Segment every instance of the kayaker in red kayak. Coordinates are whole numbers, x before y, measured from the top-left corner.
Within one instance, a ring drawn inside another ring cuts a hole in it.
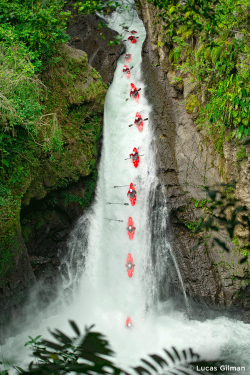
[[[134,206],[136,202],[136,190],[134,186],[133,187],[133,183],[131,183],[127,195],[129,198],[131,205]]]
[[[129,329],[131,329],[133,327],[133,323],[131,318],[129,315],[127,318],[125,327]]]
[[[128,225],[126,229],[127,229],[128,233],[129,239],[132,240],[134,236],[136,228],[134,227],[134,223],[132,217],[129,217],[127,225]]]
[[[139,112],[137,112],[136,115],[134,122],[136,125],[140,133],[143,129],[143,120]]]
[[[126,65],[124,65],[123,68],[123,72],[126,73],[130,72],[130,70],[128,66]]]
[[[127,257],[125,267],[126,265],[128,276],[131,278],[133,275],[135,264],[133,263],[133,259],[130,253],[129,253]]]
[[[133,43],[133,44],[137,42],[137,38],[139,37],[130,36],[129,38],[128,36],[128,40],[132,43]]]
[[[132,34],[136,34],[137,32],[138,31],[133,30],[129,32]]]
[[[133,99],[135,99],[138,103],[139,99],[139,92],[141,89],[139,88],[138,90],[136,87],[133,83],[131,83],[130,88],[130,98],[132,95]]]
[[[132,57],[131,54],[126,54],[125,57],[126,62],[130,62]]]
[[[135,168],[137,168],[139,164],[139,156],[137,148],[134,148],[132,153],[129,155],[132,159],[133,165],[134,163]]]
[[[124,65],[123,69],[123,73],[127,74],[126,75],[127,80],[129,78],[131,73],[130,74],[130,70],[134,67],[129,68],[127,65]]]
[[[137,111],[134,123],[137,125],[140,125],[141,121],[142,123],[142,118],[140,114],[139,115],[139,111],[138,113]]]

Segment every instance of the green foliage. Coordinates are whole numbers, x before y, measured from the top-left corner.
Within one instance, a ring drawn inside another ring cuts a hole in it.
[[[196,233],[197,235],[198,231],[198,227],[199,229],[202,222],[202,220],[201,218],[198,222],[186,221],[184,221],[185,226],[193,233]]]
[[[242,249],[240,248],[238,239],[235,236],[235,230],[239,225],[248,230],[250,230],[250,222],[249,211],[246,206],[240,206],[238,198],[237,200],[234,194],[235,185],[234,181],[230,184],[221,184],[219,188],[211,190],[208,186],[205,189],[210,199],[211,203],[208,204],[209,212],[207,216],[203,218],[196,230],[196,232],[201,231],[210,231],[219,232],[220,228],[224,228],[228,234],[232,242],[234,242],[239,251],[244,250],[244,258],[239,262],[243,263],[247,261],[248,255],[250,248],[250,244],[244,244]],[[226,242],[215,236],[213,239],[213,245],[217,245],[227,252],[230,251],[226,243]]]
[[[219,2],[219,0],[213,0],[208,3],[206,0],[189,0],[181,2],[178,0],[147,0],[151,3],[158,7],[160,10],[159,16],[163,18],[164,23],[164,27],[166,30],[166,35],[172,37],[176,36],[181,33],[189,36],[193,33],[198,33],[205,29],[207,33],[214,32],[216,26],[218,22],[217,15],[215,11],[215,7]]]
[[[236,157],[237,162],[239,160],[245,160],[243,159],[247,158],[246,150],[245,147],[243,147],[237,152]]]
[[[89,328],[85,328],[85,335],[82,335],[78,327],[74,321],[69,321],[74,333],[74,337],[70,337],[58,330],[50,332],[52,336],[56,339],[56,342],[45,340],[38,341],[41,336],[38,336],[34,339],[30,337],[30,341],[25,345],[31,345],[33,349],[33,355],[36,360],[31,362],[27,371],[17,366],[13,367],[19,372],[23,374],[44,374],[42,375],[75,373],[84,374],[120,374],[131,375],[128,372],[115,365],[113,361],[114,352],[110,347],[110,345],[105,336],[100,333],[92,331],[93,325]],[[199,374],[201,367],[209,367],[211,374],[229,374],[231,369],[227,370],[231,364],[227,362],[228,367],[225,369],[225,362],[221,360],[213,361],[207,361],[201,360],[199,354],[195,353],[191,348],[178,352],[173,346],[170,350],[164,349],[164,355],[150,354],[148,359],[141,359],[142,364],[132,369],[139,375],[146,373],[150,375],[158,374],[159,365],[165,375],[176,374],[188,374],[192,375]],[[0,374],[4,375],[8,375],[7,369]]]
[[[66,192],[61,195],[63,195],[64,203],[76,203],[80,204],[82,208],[86,208],[89,206],[93,199],[98,175],[96,169],[94,169],[94,165],[93,167],[92,165],[93,171],[85,180],[85,194],[83,198],[78,196],[71,193],[66,193]]]
[[[113,10],[114,10],[121,5],[117,2],[100,0],[87,0],[83,2],[82,1],[76,2],[75,2],[74,6],[78,11],[78,12],[86,14],[87,13],[91,13],[93,14],[97,12],[103,12],[108,13]]]
[[[41,0],[0,0],[0,84],[1,88],[0,101],[0,239],[1,246],[0,263],[0,283],[10,273],[17,252],[15,239],[20,231],[19,214],[22,203],[27,205],[32,197],[42,198],[51,190],[68,185],[71,181],[77,181],[79,177],[91,174],[95,166],[96,154],[96,143],[101,131],[102,111],[106,89],[98,72],[88,66],[87,55],[70,57],[65,43],[69,38],[66,32],[67,21],[71,12],[63,12],[64,0],[39,1]],[[92,184],[83,203],[84,207],[90,203],[94,189]]]
[[[241,140],[250,134],[250,112],[249,108],[250,86],[250,48],[249,44],[250,28],[249,20],[250,4],[248,0],[226,0],[209,2],[188,0],[182,3],[176,0],[148,0],[160,9],[158,16],[165,29],[161,35],[158,45],[165,45],[169,52],[169,58],[172,64],[185,73],[189,72],[196,78],[205,97],[203,104],[198,106],[198,125],[206,128],[214,140],[217,152],[223,155],[223,138],[230,132],[231,137],[235,137]]]
[[[40,70],[42,65],[41,59],[49,58],[54,54],[58,45],[67,41],[69,38],[66,31],[67,20],[71,12],[64,12],[63,9],[65,2],[64,0],[58,0],[42,1],[36,0],[32,1],[26,0],[0,0],[0,40],[3,41],[5,46],[9,46],[21,43],[26,50],[25,55],[28,55],[31,62],[34,63],[36,70]]]

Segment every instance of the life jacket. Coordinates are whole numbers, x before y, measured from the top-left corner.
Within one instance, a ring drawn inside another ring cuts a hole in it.
[[[128,193],[131,199],[133,199],[136,194],[136,190],[134,188],[132,192],[129,191]]]
[[[138,152],[133,153],[135,154],[131,153],[130,156],[131,158],[132,156],[132,158],[135,162],[138,158]]]
[[[135,123],[139,125],[141,123],[142,119],[141,117],[136,117],[135,119]]]

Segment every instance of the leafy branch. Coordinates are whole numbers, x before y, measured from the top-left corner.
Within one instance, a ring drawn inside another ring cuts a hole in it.
[[[30,341],[25,345],[32,345],[34,350],[32,355],[39,361],[30,363],[29,368],[25,370],[17,366],[13,367],[21,374],[34,375],[44,375],[73,373],[90,374],[113,374],[117,375],[121,374],[128,375],[132,374],[116,366],[112,359],[114,353],[105,337],[100,333],[92,331],[93,326],[84,329],[86,334],[82,335],[78,327],[74,321],[69,322],[74,332],[74,337],[69,337],[59,330],[52,331],[51,334],[56,340],[56,342],[45,340],[38,341],[42,336],[38,336],[33,340],[30,336]],[[146,374],[151,375],[160,373],[166,375],[178,375],[213,374],[229,374],[229,371],[225,370],[224,360],[211,361],[201,360],[199,354],[194,352],[191,348],[180,351],[173,347],[170,350],[164,349],[164,355],[150,354],[148,359],[141,359],[142,365],[137,366],[132,368],[137,374],[142,375]],[[8,375],[8,370],[3,370],[0,375]],[[209,369],[207,373],[204,369],[204,373],[200,371],[201,367]]]

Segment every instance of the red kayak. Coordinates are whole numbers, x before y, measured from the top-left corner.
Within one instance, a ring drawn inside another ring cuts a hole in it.
[[[131,318],[132,317],[128,316],[126,322],[126,328],[130,328],[129,329],[133,327],[133,323]]]
[[[132,184],[131,182],[130,187],[127,194],[129,198],[131,205],[134,206],[136,202],[136,190],[134,186],[133,187],[133,182]]]
[[[134,236],[135,232],[136,227],[135,229],[134,224],[132,217],[129,217],[127,225],[127,232],[130,240],[132,240]]]
[[[131,54],[126,54],[125,56],[125,60],[128,64],[130,62],[132,57]]]
[[[129,32],[132,34],[136,34],[137,32],[138,31],[133,30]]]
[[[132,82],[130,85],[130,97],[131,95],[133,99],[138,103],[139,101],[139,93],[136,87]]]
[[[126,65],[124,65],[123,68],[123,73],[127,74],[126,75],[127,80],[129,78],[131,73],[130,74],[130,70],[128,66]]]
[[[135,168],[137,168],[138,167],[140,158],[139,157],[137,148],[133,148],[133,153],[131,154],[130,155],[131,158]]]
[[[133,263],[133,259],[130,253],[129,253],[126,260],[126,265],[125,265],[127,269],[127,272],[130,279],[133,275],[135,264]]]
[[[143,121],[141,116],[139,112],[137,112],[136,115],[134,123],[136,124],[139,131],[141,132],[143,129]]]
[[[128,37],[128,39],[131,43],[135,44],[137,41],[136,37],[132,36]]]

